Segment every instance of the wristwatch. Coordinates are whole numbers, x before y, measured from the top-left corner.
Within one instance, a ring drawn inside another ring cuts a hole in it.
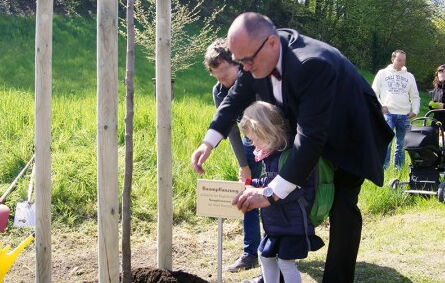
[[[267,187],[262,191],[262,195],[269,201],[271,205],[275,204],[276,202],[273,196],[274,194],[274,193],[271,187]]]

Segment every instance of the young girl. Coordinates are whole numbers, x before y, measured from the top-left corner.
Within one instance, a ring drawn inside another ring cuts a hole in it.
[[[315,196],[315,178],[313,172],[309,177],[306,184],[300,189],[296,189],[285,198],[277,201],[268,207],[261,209],[261,217],[265,233],[258,250],[262,267],[263,278],[266,283],[279,283],[280,270],[283,275],[285,282],[296,283],[301,281],[301,277],[294,260],[307,257],[308,251],[316,251],[324,245],[323,241],[315,235],[313,226],[308,218],[309,212]],[[255,147],[255,160],[263,162],[263,174],[261,178],[251,180],[253,187],[266,187],[279,172],[279,162],[281,154],[291,145],[289,125],[279,108],[269,103],[259,101],[254,103],[245,110],[240,125],[242,131],[252,142]]]

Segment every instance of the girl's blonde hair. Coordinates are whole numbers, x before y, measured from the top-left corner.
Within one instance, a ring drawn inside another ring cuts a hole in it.
[[[260,140],[264,145],[262,149],[267,151],[282,150],[286,149],[288,145],[289,133],[289,123],[284,117],[282,112],[278,107],[266,102],[259,101],[255,102],[245,109],[243,116],[240,122],[241,129],[245,135],[251,138]]]

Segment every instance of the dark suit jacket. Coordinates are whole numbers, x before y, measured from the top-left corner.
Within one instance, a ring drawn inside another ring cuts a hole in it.
[[[381,186],[383,182],[383,163],[387,146],[392,139],[393,133],[387,125],[382,114],[380,105],[371,87],[350,62],[335,48],[327,44],[297,33],[294,29],[279,30],[282,47],[282,78],[283,110],[295,132],[295,136],[292,153],[279,175],[285,179],[297,185],[302,186],[321,155],[326,158],[335,165],[350,173],[368,179]],[[256,92],[262,100],[276,104],[273,94],[270,78],[254,79],[249,72],[240,71],[237,81],[219,108],[210,127],[226,137],[238,115],[255,100]]]

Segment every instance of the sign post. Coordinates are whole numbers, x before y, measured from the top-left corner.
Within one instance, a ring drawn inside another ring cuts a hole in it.
[[[223,236],[223,219],[222,217],[218,217],[218,253],[217,272],[217,282],[220,283],[222,282],[222,256],[223,248],[222,250]]]
[[[223,250],[222,246],[223,238],[223,218],[231,218],[242,219],[243,215],[236,207],[231,204],[233,199],[245,188],[244,182],[228,181],[223,181],[198,179],[197,184],[197,216],[218,217],[218,250],[217,281],[218,283],[222,283],[222,254]]]

